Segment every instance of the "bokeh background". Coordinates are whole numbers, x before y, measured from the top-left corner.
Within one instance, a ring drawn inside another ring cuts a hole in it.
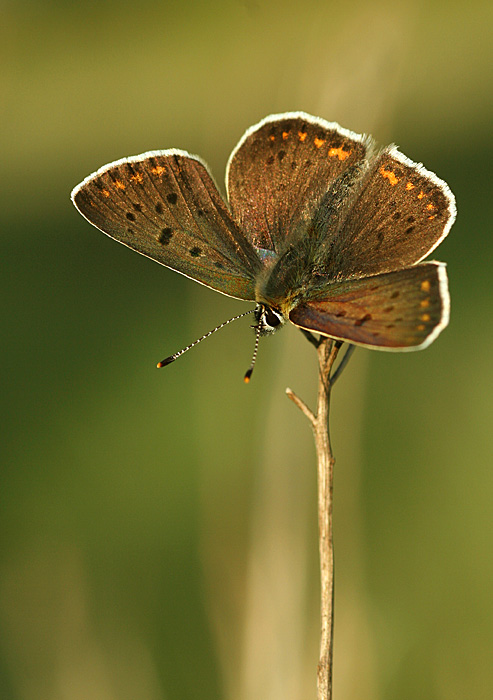
[[[299,332],[290,327],[262,343],[252,384],[241,381],[254,345],[248,319],[228,327],[166,370],[156,371],[155,363],[245,307],[240,302],[221,296],[114,243],[84,221],[69,202],[70,191],[83,177],[111,160],[153,149],[179,147],[205,157],[220,184],[229,153],[247,127],[270,113],[302,109],[398,146],[448,182],[458,199],[459,220],[434,256],[448,262],[452,296],[451,325],[426,352],[400,355],[357,350],[333,395],[331,427],[336,458],[335,509],[336,565],[335,700],[487,700],[493,685],[493,385],[491,303],[492,235],[493,4],[482,0],[337,2],[262,0],[47,2],[13,0],[0,6],[1,280],[0,660],[1,700],[304,700],[314,698],[318,640],[318,581],[315,462],[309,425],[283,393],[288,385],[313,404],[316,381],[316,354]]]

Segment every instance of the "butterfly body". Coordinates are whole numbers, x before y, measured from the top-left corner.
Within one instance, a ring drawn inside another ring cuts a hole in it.
[[[150,152],[109,164],[84,180],[71,194],[75,205],[88,220],[111,237],[158,262],[224,294],[256,303],[256,323],[262,333],[272,333],[289,320],[298,327],[372,348],[398,350],[426,347],[448,323],[449,305],[447,278],[444,264],[420,262],[444,239],[455,217],[455,199],[446,184],[422,166],[406,158],[393,146],[377,151],[371,139],[301,112],[270,116],[246,132],[229,159],[226,177],[228,204],[222,199],[203,160],[179,150]]]

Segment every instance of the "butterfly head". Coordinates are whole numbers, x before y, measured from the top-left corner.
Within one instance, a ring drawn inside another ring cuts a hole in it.
[[[258,303],[254,312],[256,323],[253,327],[259,335],[267,335],[272,333],[279,329],[288,319],[282,312],[266,304]]]

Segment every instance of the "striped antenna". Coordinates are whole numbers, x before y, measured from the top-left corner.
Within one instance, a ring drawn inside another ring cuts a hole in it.
[[[171,355],[160,362],[157,365],[158,368],[164,367],[172,363],[179,357],[195,346],[199,343],[207,338],[217,331],[221,329],[228,324],[254,312],[255,308],[231,318],[205,334],[201,337],[186,347],[179,351]]]
[[[257,326],[253,326],[256,328],[256,337],[254,351],[251,363],[249,368],[244,376],[244,382],[249,383],[255,365],[258,349],[259,344],[259,340],[261,333],[262,328],[260,322],[259,322]]]

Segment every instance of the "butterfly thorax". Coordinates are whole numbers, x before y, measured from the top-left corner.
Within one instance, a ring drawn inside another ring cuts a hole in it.
[[[255,298],[257,305],[256,313],[260,314],[261,318],[257,319],[260,324],[268,332],[275,330],[289,320],[289,313],[305,296],[306,292],[313,286],[314,265],[310,251],[304,250],[303,246],[290,244],[279,254],[274,253],[256,279]]]

